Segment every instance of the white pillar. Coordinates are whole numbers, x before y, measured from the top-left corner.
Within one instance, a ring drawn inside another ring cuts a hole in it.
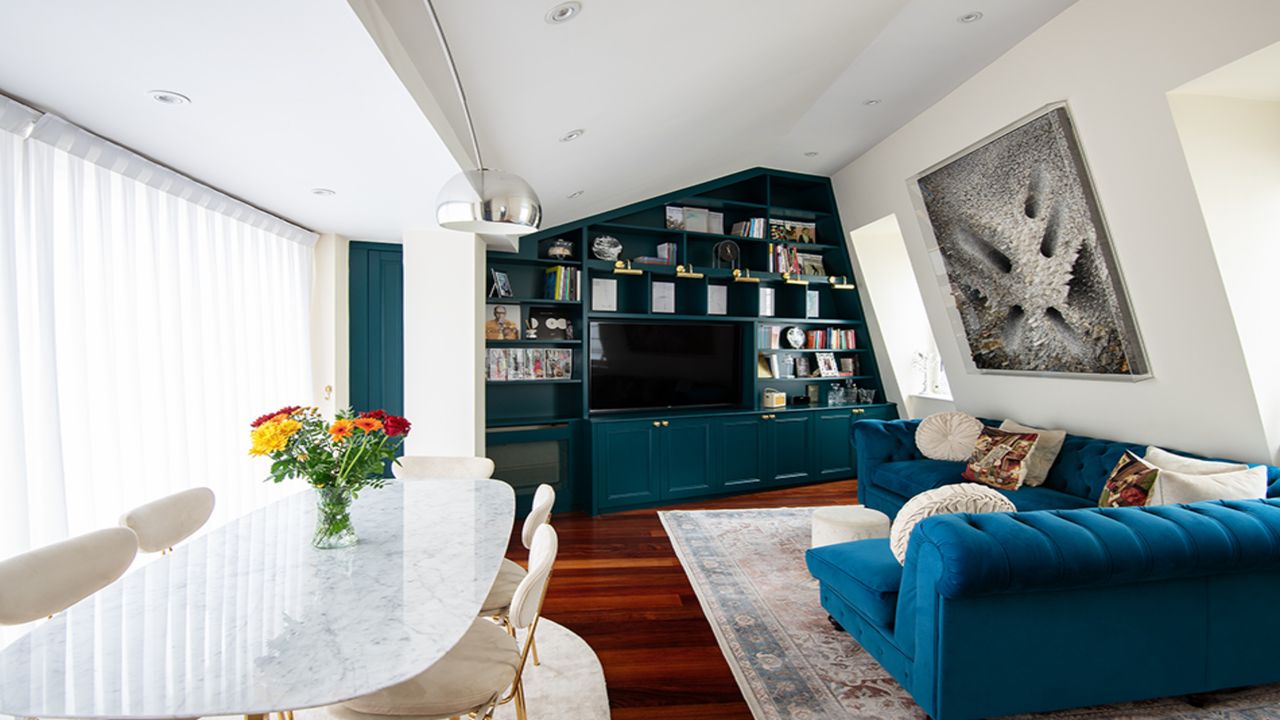
[[[332,417],[336,410],[348,407],[350,400],[349,376],[348,239],[339,235],[328,233],[319,236],[314,252],[314,263],[311,310],[313,397],[322,413],[327,417]]]
[[[403,242],[404,285],[404,373],[405,415],[413,422],[413,429],[406,442],[406,455],[485,455],[485,407],[483,317],[484,301],[485,243],[474,235],[438,229],[406,232]]]

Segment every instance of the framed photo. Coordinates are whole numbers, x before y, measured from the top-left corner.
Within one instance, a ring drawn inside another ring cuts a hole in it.
[[[815,353],[815,356],[820,377],[837,377],[841,375],[833,353],[827,352]]]
[[[801,275],[812,276],[825,276],[827,275],[822,254],[812,253],[797,252],[797,259],[799,263]]]
[[[796,370],[795,368],[796,377],[812,377],[809,359],[807,356],[800,356],[796,358]]]
[[[509,277],[506,272],[490,269],[492,281],[491,287],[489,293],[489,297],[511,297],[513,293]]]
[[[530,307],[527,312],[528,316],[525,323],[525,339],[558,340],[574,340],[573,323],[568,314],[562,309],[547,307]]]
[[[521,306],[517,304],[488,304],[487,309],[487,317],[485,323],[485,340],[520,340]]]

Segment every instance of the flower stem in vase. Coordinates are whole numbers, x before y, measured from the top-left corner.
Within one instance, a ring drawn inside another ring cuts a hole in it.
[[[317,506],[316,525],[312,543],[317,549],[331,549],[348,547],[357,543],[358,539],[349,515],[352,498],[351,493],[343,488],[326,486],[316,488]]]

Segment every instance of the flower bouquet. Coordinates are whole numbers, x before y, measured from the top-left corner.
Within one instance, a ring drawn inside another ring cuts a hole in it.
[[[269,480],[279,483],[288,478],[304,478],[317,492],[317,522],[312,545],[322,549],[345,547],[355,544],[358,539],[349,516],[350,504],[364,488],[381,488],[386,483],[383,475],[385,463],[393,461],[411,426],[408,420],[379,410],[355,414],[350,409],[340,412],[332,423],[326,421],[316,408],[290,406],[260,417],[251,424],[251,455],[269,457],[272,461]]]

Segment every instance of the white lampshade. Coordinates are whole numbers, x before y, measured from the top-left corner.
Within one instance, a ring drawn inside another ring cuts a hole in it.
[[[449,180],[443,187],[437,197],[437,222],[444,228],[471,233],[503,235],[523,235],[538,231],[541,218],[541,203],[532,187],[518,175],[490,169],[481,169],[461,172]]]

